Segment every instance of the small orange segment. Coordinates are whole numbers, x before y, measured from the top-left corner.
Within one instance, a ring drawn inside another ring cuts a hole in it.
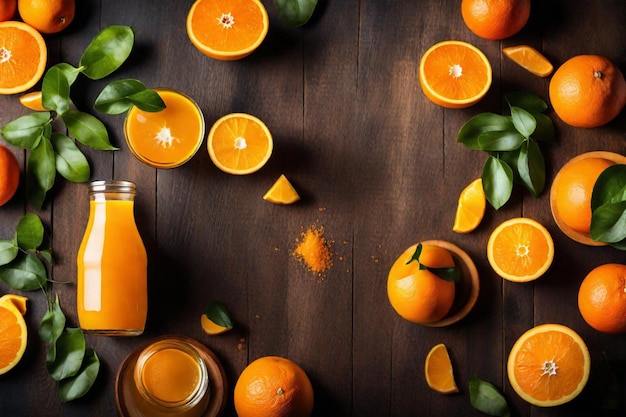
[[[10,294],[0,297],[0,375],[5,374],[16,366],[22,358],[26,348],[27,342],[27,328],[23,315],[26,310],[26,298]]]
[[[202,314],[201,319],[201,326],[204,332],[208,335],[216,335],[224,333],[230,330],[231,327],[220,326],[208,318],[206,314]]]
[[[210,158],[217,167],[224,172],[236,175],[250,174],[261,169],[270,158],[273,148],[273,141],[271,133],[265,124],[258,118],[249,114],[241,113],[231,113],[217,120],[209,132],[207,145]]]
[[[47,60],[47,47],[41,34],[32,27],[25,23],[17,21],[0,22],[0,94],[14,94],[24,92],[36,84],[44,74]]]
[[[484,216],[486,205],[486,199],[482,184],[482,179],[478,178],[471,182],[467,187],[463,189],[459,196],[456,214],[454,224],[452,230],[457,233],[468,233],[474,230],[478,227]]]
[[[520,45],[516,46],[508,47],[502,49],[503,54],[514,62],[535,75],[542,77],[547,77],[552,73],[554,68],[550,61],[542,54],[533,47],[526,45]]]
[[[488,261],[496,273],[503,278],[515,282],[526,282],[534,280],[543,275],[551,265],[554,255],[554,245],[552,237],[546,228],[535,220],[527,218],[514,218],[501,223],[492,233],[488,241],[487,250]]]
[[[212,58],[220,60],[237,60],[249,55],[261,45],[269,29],[269,19],[267,11],[260,0],[196,0],[189,10],[186,23],[187,34],[193,45],[204,54]]]
[[[575,398],[583,389],[588,381],[590,370],[590,357],[588,349],[582,338],[570,328],[559,324],[543,324],[535,327],[525,332],[514,344],[509,355],[507,365],[507,372],[510,383],[518,395],[531,404],[543,407],[557,406],[568,402]]]
[[[459,391],[454,379],[453,369],[447,348],[442,342],[432,348],[427,355],[425,363],[425,375],[428,386],[435,391],[444,394],[455,393]]]
[[[285,175],[281,174],[280,176],[263,197],[263,199],[274,204],[285,205],[292,204],[300,200],[300,196]]]
[[[43,107],[42,100],[42,91],[34,91],[20,96],[19,100],[22,105],[27,108],[34,111],[43,111],[47,110]]]
[[[486,56],[475,46],[465,42],[451,40],[438,43],[429,48],[421,58],[419,70],[419,78],[421,87],[425,95],[436,104],[449,108],[463,108],[471,106],[481,100],[487,94],[492,82],[492,68]]]

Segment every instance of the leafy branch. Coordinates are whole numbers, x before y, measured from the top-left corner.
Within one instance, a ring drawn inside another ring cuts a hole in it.
[[[460,282],[460,270],[455,267],[451,267],[439,268],[429,267],[423,264],[419,260],[423,247],[420,242],[417,246],[415,251],[411,258],[407,261],[406,265],[414,261],[418,263],[419,267],[419,270],[426,270],[433,273],[440,278],[444,280],[453,282],[457,283]]]
[[[42,259],[52,265],[52,251],[48,249],[41,249],[44,239],[44,227],[38,215],[28,213],[20,219],[13,237],[9,240],[0,240],[0,278],[12,288],[21,291],[31,291],[41,289],[45,295],[48,309],[40,323],[39,334],[42,340],[49,345],[46,360],[46,367],[50,376],[59,383],[59,396],[65,402],[76,399],[86,394],[95,381],[99,372],[100,362],[97,355],[92,349],[86,348],[85,338],[81,328],[66,328],[66,318],[60,306],[57,295],[53,301],[49,292],[47,271]]]
[[[545,162],[539,144],[551,144],[555,142],[554,126],[550,118],[543,113],[548,107],[546,102],[532,93],[518,92],[505,95],[510,111],[510,116],[487,113],[482,113],[472,118],[462,126],[457,136],[457,141],[472,149],[484,151],[489,155],[483,167],[482,178],[486,198],[496,210],[503,206],[510,198],[514,183],[522,184],[535,197],[539,196],[545,188]]]
[[[111,144],[106,127],[99,119],[92,115],[74,108],[70,97],[71,87],[81,73],[91,80],[99,80],[113,73],[126,61],[134,45],[134,34],[132,28],[125,26],[109,26],[101,31],[92,41],[83,53],[77,67],[64,63],[56,64],[47,70],[42,80],[42,106],[46,111],[36,112],[22,116],[6,124],[1,131],[3,137],[10,145],[29,150],[26,170],[29,200],[36,208],[41,209],[48,191],[53,187],[57,172],[66,179],[73,182],[86,182],[90,176],[90,167],[86,157],[72,139],[67,134],[53,131],[53,122],[59,120],[74,139],[87,147],[98,150],[118,150]],[[165,108],[165,104],[158,94],[137,80],[128,79],[112,82],[103,89],[95,101],[94,106],[97,110],[106,114],[119,114],[129,110],[134,105],[145,111],[159,111]]]

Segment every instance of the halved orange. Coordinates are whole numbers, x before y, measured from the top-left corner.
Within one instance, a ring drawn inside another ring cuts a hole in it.
[[[452,363],[451,362],[447,348],[443,342],[430,349],[425,362],[425,375],[428,386],[432,389],[440,393],[445,394],[455,393],[459,391],[454,379]]]
[[[486,199],[482,183],[482,179],[478,178],[473,181],[466,187],[462,191],[459,196],[456,214],[454,224],[452,230],[457,233],[468,233],[476,229],[482,220],[486,209]]]
[[[273,149],[273,141],[271,133],[265,124],[257,117],[244,113],[231,113],[217,120],[209,132],[207,144],[209,155],[214,164],[223,171],[232,174],[239,175],[250,174],[262,168],[269,159]]]
[[[502,49],[503,54],[509,58],[514,62],[535,75],[542,77],[548,77],[553,71],[553,66],[547,58],[533,47],[526,45],[520,45],[516,46],[508,47]]]
[[[529,403],[539,406],[546,407],[561,405],[570,401],[582,391],[588,381],[590,370],[590,357],[588,349],[584,341],[575,331],[568,327],[560,324],[543,324],[535,327],[525,332],[514,344],[509,355],[507,365],[507,372],[510,383],[518,395]]]
[[[187,34],[195,47],[208,56],[220,60],[237,60],[249,55],[261,45],[269,29],[269,18],[266,10],[260,0],[196,0],[189,10],[186,23]]]
[[[263,197],[265,200],[275,204],[286,205],[292,204],[300,200],[300,196],[285,175],[281,174],[280,176]]]
[[[23,315],[26,311],[26,297],[9,294],[0,297],[0,375],[4,374],[15,367],[21,359],[25,351],[27,342],[27,328]]]
[[[44,74],[47,60],[47,47],[41,34],[29,25],[18,21],[0,22],[0,94],[14,94],[24,92],[36,84]]]
[[[496,273],[503,278],[516,282],[528,282],[536,279],[545,273],[550,266],[554,257],[554,245],[553,240],[549,232],[545,227],[535,220],[527,218],[514,218],[501,223],[492,233],[488,241],[487,250],[488,261]]]
[[[449,40],[438,43],[429,48],[421,58],[419,72],[420,85],[425,95],[434,103],[447,108],[463,108],[471,106],[481,100],[487,94],[492,82],[492,67],[483,52],[473,45],[460,41]]]

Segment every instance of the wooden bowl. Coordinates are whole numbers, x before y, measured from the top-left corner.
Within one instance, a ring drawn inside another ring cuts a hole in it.
[[[454,302],[448,314],[442,320],[422,325],[430,327],[443,327],[451,325],[463,319],[473,308],[478,298],[480,285],[478,272],[474,263],[467,253],[457,246],[449,242],[441,240],[429,240],[421,242],[424,245],[432,245],[441,247],[448,250],[452,254],[456,267],[460,268],[461,272],[461,282],[457,283]]]
[[[571,239],[579,243],[590,246],[606,246],[606,243],[593,240],[588,233],[582,233],[572,229],[569,226],[565,225],[561,219],[555,204],[556,196],[556,192],[554,184],[558,179],[562,169],[570,164],[584,159],[595,158],[600,158],[612,161],[618,164],[626,164],[626,156],[615,153],[603,151],[594,151],[581,154],[570,159],[559,171],[555,177],[550,192],[550,204],[552,215],[556,224],[563,233]]]

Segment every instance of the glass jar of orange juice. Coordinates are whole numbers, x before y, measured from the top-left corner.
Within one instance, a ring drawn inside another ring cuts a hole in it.
[[[80,326],[86,333],[117,336],[131,336],[143,334],[147,313],[147,256],[145,248],[135,223],[134,212],[135,184],[129,181],[116,181],[94,181],[89,185],[90,211],[87,227],[77,255],[77,309]]]

